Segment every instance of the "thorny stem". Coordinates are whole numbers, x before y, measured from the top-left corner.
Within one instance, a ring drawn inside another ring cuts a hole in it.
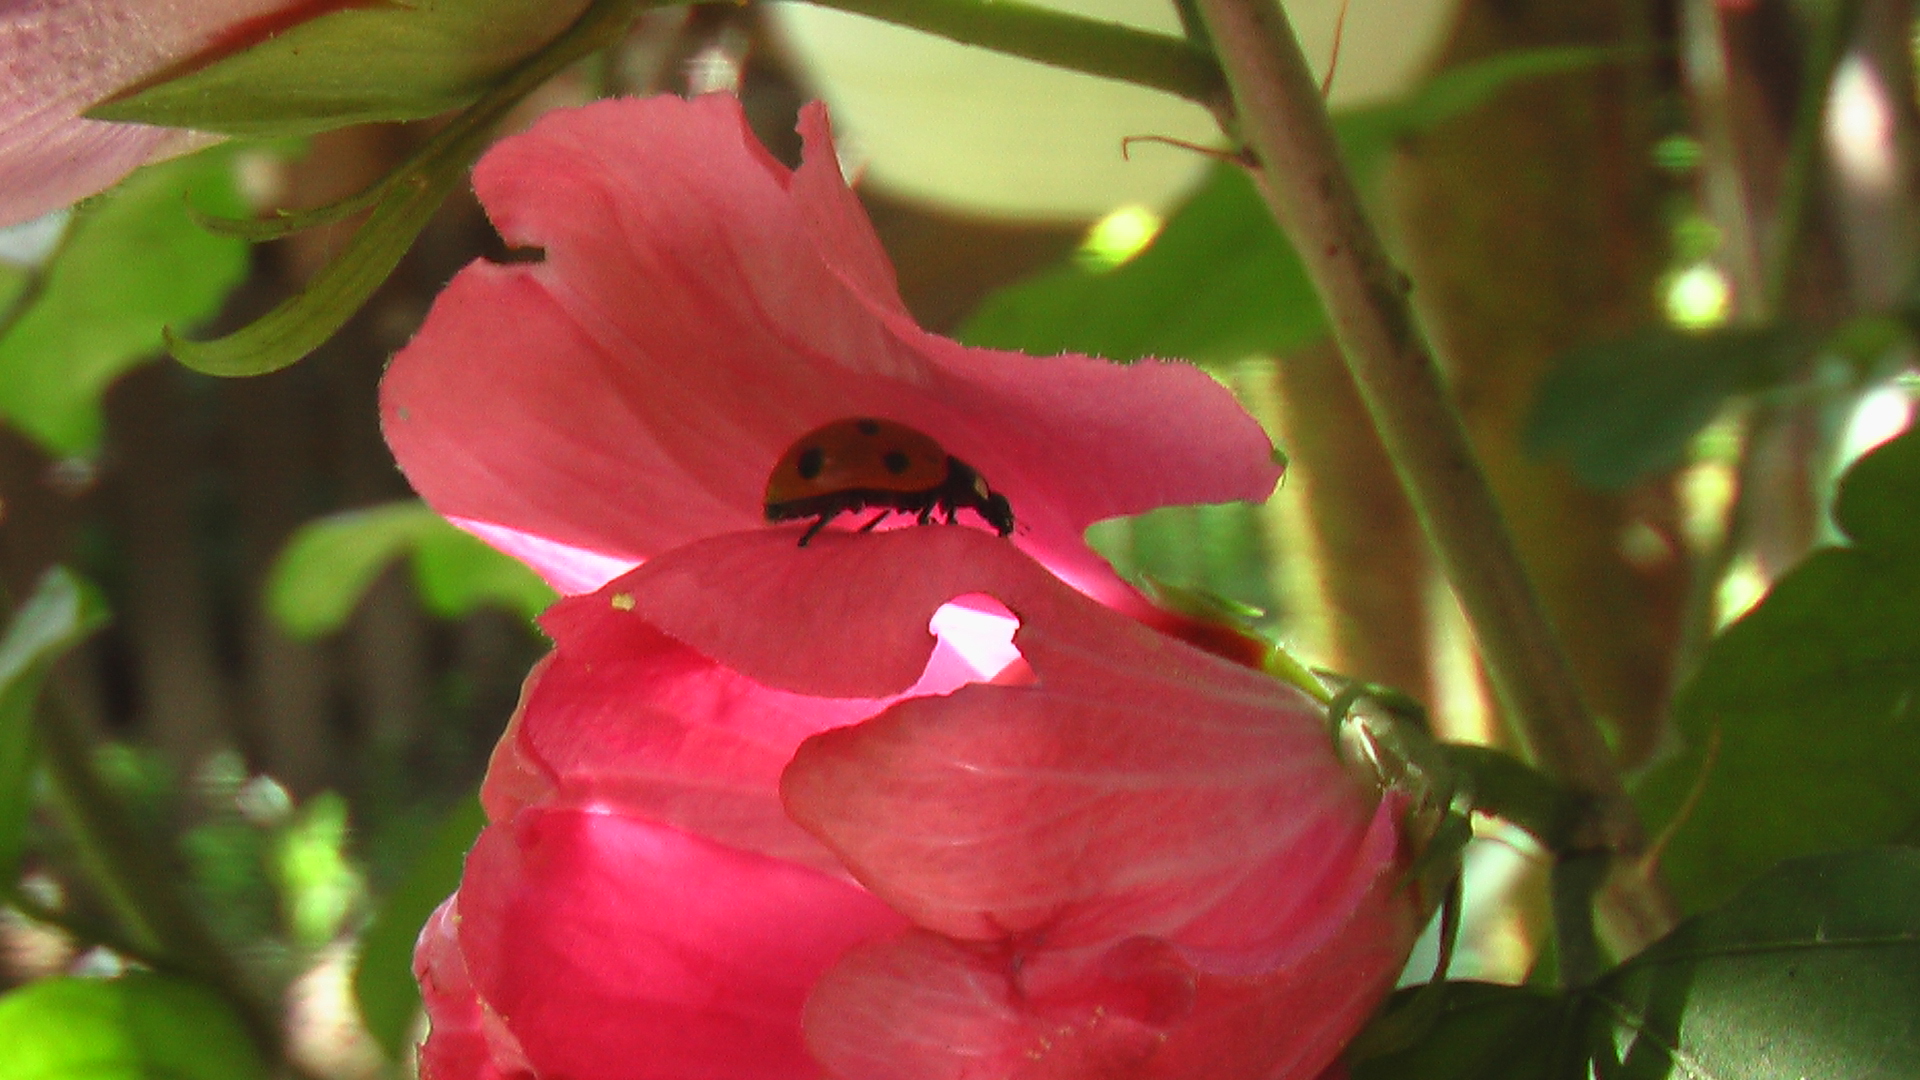
[[[1405,277],[1390,264],[1344,168],[1322,98],[1290,27],[1275,0],[1198,0],[1231,90],[1234,114],[1259,163],[1253,178],[1310,273],[1357,387],[1429,538],[1466,611],[1496,693],[1534,759],[1548,772],[1595,801],[1594,839],[1609,849],[1630,856],[1644,845],[1643,831],[1600,730],[1581,699],[1568,664],[1530,584],[1435,363],[1414,322]],[[1634,949],[1663,934],[1674,922],[1670,901],[1651,884],[1626,896],[1630,909],[1618,921],[1625,948]]]
[[[1012,0],[812,0],[816,5],[855,13],[973,45],[1080,72],[1126,81],[1183,97],[1213,108],[1225,98],[1225,86],[1219,68],[1203,48],[1183,39],[1109,21],[1084,17]]]

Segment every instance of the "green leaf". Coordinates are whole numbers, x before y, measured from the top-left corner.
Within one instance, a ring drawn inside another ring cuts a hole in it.
[[[1114,269],[1097,271],[1069,265],[994,294],[959,333],[967,344],[1045,354],[1074,351],[1125,362],[1149,356],[1185,358],[1200,363],[1231,363],[1255,354],[1284,351],[1314,341],[1326,332],[1324,317],[1306,274],[1243,171],[1222,165],[1170,219],[1157,239],[1136,257]]]
[[[1576,73],[1629,60],[1636,55],[1636,50],[1602,46],[1557,46],[1512,51],[1482,61],[1461,65],[1437,74],[1400,100],[1343,112],[1334,121],[1350,166],[1363,176],[1379,165],[1381,156],[1398,141],[1480,108],[1507,87],[1539,78]]]
[[[1572,1076],[1557,1067],[1570,1013],[1564,1000],[1530,989],[1482,983],[1460,982],[1447,984],[1439,1019],[1413,1046],[1352,1063],[1350,1080],[1558,1080]],[[1401,1002],[1420,988],[1402,991],[1397,997]]]
[[[411,555],[415,584],[431,611],[452,618],[485,606],[504,606],[531,617],[554,601],[555,593],[525,566],[454,527],[419,501],[405,501],[331,515],[302,526],[284,548],[269,577],[266,600],[269,613],[289,635],[307,639],[335,632],[344,625],[373,581],[394,560]]]
[[[1920,851],[1890,849],[1797,860],[1778,867],[1718,911],[1692,919],[1597,984],[1588,996],[1600,1076],[1777,1077],[1825,1080],[1903,1080],[1920,1075]]]
[[[168,330],[167,347],[180,362],[195,370],[219,376],[244,376],[268,373],[295,363],[323,343],[359,310],[391,272],[448,195],[465,181],[467,170],[489,144],[494,126],[532,91],[578,59],[619,39],[632,19],[636,0],[595,0],[566,31],[521,63],[439,132],[411,159],[370,190],[295,217],[297,225],[333,220],[369,205],[375,208],[342,251],[297,294],[243,329],[210,342],[189,341]],[[283,235],[290,225],[282,219],[250,225],[236,222],[220,227],[224,233],[261,236]],[[414,11],[416,7],[364,9]]]
[[[232,152],[222,149],[138,171],[117,189],[85,206],[46,274],[41,292],[11,326],[0,328],[0,414],[55,456],[89,455],[98,449],[102,427],[99,399],[106,386],[131,367],[160,355],[163,327],[195,325],[217,312],[230,290],[244,277],[248,263],[245,243],[211,235],[194,225],[187,200],[207,211],[233,215],[244,209],[232,178]]]
[[[1182,358],[1203,364],[1233,363],[1252,355],[1284,353],[1320,339],[1329,329],[1306,271],[1241,169],[1223,165],[1170,217],[1160,235],[1135,258],[1111,270],[1067,265],[1005,289],[988,299],[958,334],[967,344],[1045,354],[1075,351],[1123,362],[1148,357]],[[1442,73],[1399,102],[1341,114],[1334,122],[1350,162],[1363,179],[1380,164],[1392,142],[1477,107],[1503,87],[1528,79],[1580,70],[1622,58],[1620,49],[1555,48],[1518,52]]]
[[[1804,372],[1806,361],[1826,335],[1812,328],[1788,325],[1755,329],[1729,328],[1697,334],[1657,327],[1628,338],[1579,347],[1560,357],[1542,381],[1527,433],[1526,442],[1533,454],[1564,456],[1582,482],[1602,490],[1623,490],[1643,477],[1682,464],[1691,439],[1716,416],[1731,397],[1780,385]]]
[[[356,5],[289,27],[247,48],[96,106],[88,115],[98,119],[148,123],[241,135],[305,134],[360,123],[417,119],[467,106],[536,48],[560,35],[587,5],[583,0],[533,4],[520,0],[412,0],[406,3]]]
[[[1781,579],[1757,607],[1711,642],[1699,670],[1676,700],[1676,719],[1688,749],[1654,768],[1634,792],[1650,823],[1672,823],[1704,771],[1704,785],[1667,846],[1662,862],[1677,896],[1689,911],[1712,905],[1782,858],[1886,842],[1911,835],[1920,812],[1920,622],[1920,432],[1910,432],[1872,452],[1842,478],[1835,519],[1854,543],[1817,552]]]
[[[10,887],[24,846],[25,825],[32,806],[32,776],[35,762],[34,713],[46,672],[56,660],[105,621],[105,610],[95,594],[71,573],[58,566],[43,575],[33,595],[16,611],[0,643],[0,882]]]
[[[406,502],[334,514],[302,526],[283,549],[270,573],[265,598],[269,613],[287,634],[308,640],[343,628],[364,594],[385,567],[410,550],[431,513],[422,503]]]
[[[167,348],[185,366],[207,374],[232,377],[265,374],[293,364],[330,338],[387,278],[450,192],[463,181],[468,167],[486,142],[487,127],[448,127],[429,146],[428,151],[401,168],[382,185],[384,189],[373,212],[334,259],[315,275],[302,291],[242,329],[216,340],[201,343],[180,337],[170,325],[164,334]]]
[[[463,800],[446,816],[428,847],[419,855],[399,885],[390,894],[361,937],[354,977],[355,994],[365,1026],[389,1057],[398,1060],[408,1049],[408,1038],[422,1001],[411,967],[414,945],[431,912],[458,887],[465,857],[486,821],[477,796]]]
[[[243,1025],[224,1000],[200,984],[188,980],[143,973],[112,979],[51,978],[32,983],[0,998],[0,1080],[264,1080],[269,1075]]]
[[[555,590],[524,564],[500,552],[474,536],[435,516],[435,524],[416,535],[412,563],[416,587],[431,612],[452,619],[484,607],[505,607],[531,620],[558,599]]]
[[[1238,620],[1254,624],[1273,613],[1278,602],[1265,570],[1270,564],[1264,549],[1266,541],[1258,518],[1259,508],[1233,503],[1196,506],[1167,507],[1134,516],[1097,523],[1088,532],[1089,541],[1126,578],[1150,581],[1149,589],[1204,593],[1223,608],[1217,615],[1228,615],[1228,608],[1239,608]]]

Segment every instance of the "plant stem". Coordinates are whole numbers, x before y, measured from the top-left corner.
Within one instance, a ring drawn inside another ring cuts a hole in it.
[[[1806,211],[1815,185],[1823,123],[1833,80],[1864,5],[1860,0],[1839,0],[1819,24],[1809,53],[1792,123],[1782,188],[1774,212],[1773,249],[1765,255],[1762,302],[1756,316],[1764,321],[1780,318],[1805,229]]]
[[[1259,162],[1253,174],[1271,210],[1308,268],[1361,397],[1467,615],[1496,694],[1531,754],[1546,771],[1595,800],[1594,840],[1610,850],[1631,855],[1644,845],[1643,833],[1606,742],[1578,692],[1569,664],[1542,610],[1432,357],[1414,324],[1407,279],[1390,264],[1344,167],[1321,96],[1286,18],[1273,0],[1199,0],[1199,8],[1219,52],[1239,126]],[[1671,918],[1661,897],[1654,896],[1627,921],[1631,937],[1647,941],[1668,929]]]
[[[282,1043],[276,1014],[244,979],[239,966],[215,938],[178,885],[178,875],[171,871],[96,770],[86,737],[57,695],[48,694],[37,714],[37,731],[55,805],[77,847],[81,861],[127,929],[133,948],[157,967],[198,978],[222,994],[237,1011],[267,1058],[280,1060]]]
[[[1012,0],[812,0],[817,5],[875,18],[957,41],[1088,74],[1125,81],[1180,96],[1212,108],[1224,102],[1226,90],[1219,68],[1206,52],[1189,41],[1114,22],[1074,15]]]

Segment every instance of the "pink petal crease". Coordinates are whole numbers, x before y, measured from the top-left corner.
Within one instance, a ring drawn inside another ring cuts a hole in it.
[[[240,24],[314,6],[313,0],[11,0],[0,4],[0,226],[26,221],[103,190],[146,161],[184,151],[206,139],[191,132],[134,124],[108,123],[80,118],[83,110],[162,67],[211,46]]]
[[[1222,386],[1189,364],[1150,362],[1121,366],[1073,354],[1041,359],[964,346],[921,330],[903,308],[888,259],[839,169],[823,108],[803,111],[804,164],[791,171],[772,159],[748,130],[736,99],[714,94],[700,99],[616,100],[547,115],[529,133],[504,140],[476,168],[475,187],[508,244],[542,252],[540,261],[469,265],[444,291],[417,337],[395,357],[383,388],[383,420],[390,445],[415,488],[437,509],[526,559],[566,593],[588,591],[628,567],[702,537],[762,527],[762,498],[772,466],[800,435],[841,418],[870,415],[918,428],[978,470],[1012,504],[1019,523],[1013,542],[1092,594],[1120,597],[1118,581],[1080,539],[1088,523],[1164,505],[1264,499],[1280,476],[1265,435]]]

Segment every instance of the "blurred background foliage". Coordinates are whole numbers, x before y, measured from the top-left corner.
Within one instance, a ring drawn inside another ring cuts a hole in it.
[[[1917,838],[1911,705],[1920,684],[1914,437],[1892,444],[1834,493],[1845,466],[1911,416],[1917,184],[1911,2],[1780,3],[1353,0],[1330,91],[1346,152],[1397,252],[1532,573],[1650,816],[1688,911],[1703,910],[1789,856]],[[313,1075],[367,1077],[398,1066],[415,1020],[407,952],[480,822],[471,793],[543,641],[530,619],[552,596],[537,578],[412,502],[379,437],[373,396],[382,367],[459,265],[506,254],[468,193],[456,193],[364,309],[308,361],[254,379],[218,380],[160,360],[163,327],[207,338],[245,326],[311,281],[352,231],[352,220],[256,247],[200,229],[194,217],[308,208],[353,194],[397,168],[440,130],[428,121],[349,127],[278,142],[236,142],[149,169],[69,212],[0,233],[0,583],[22,608],[0,657],[0,731],[17,731],[42,684],[165,867],[178,871]],[[1095,527],[1094,542],[1128,573],[1233,599],[1315,666],[1407,691],[1452,739],[1505,744],[1456,611],[1337,356],[1301,267],[1198,106],[798,4],[715,4],[647,12],[616,47],[574,66],[519,107],[505,127],[599,94],[738,90],[767,145],[791,162],[798,105],[825,96],[908,304],[929,328],[995,348],[1191,358],[1238,392],[1290,458],[1288,478],[1269,505],[1177,508]],[[0,1032],[108,1008],[141,1024],[189,1025],[209,1047],[177,1073],[222,1078],[263,1071],[243,1031],[195,985],[159,975],[94,984],[46,976],[114,970],[142,946],[100,950],[117,901],[26,785],[8,741],[0,757],[0,855],[18,872],[0,934],[0,980],[35,988],[0,1000]],[[1539,866],[1507,845],[1472,882],[1503,915],[1466,943],[1467,969],[1517,982],[1540,951]],[[1300,2],[1294,9],[1310,57],[1331,61],[1338,2]],[[1131,0],[1077,7],[1178,33],[1173,5]],[[92,584],[48,586],[60,564]],[[1714,638],[1778,582],[1750,619]]]

